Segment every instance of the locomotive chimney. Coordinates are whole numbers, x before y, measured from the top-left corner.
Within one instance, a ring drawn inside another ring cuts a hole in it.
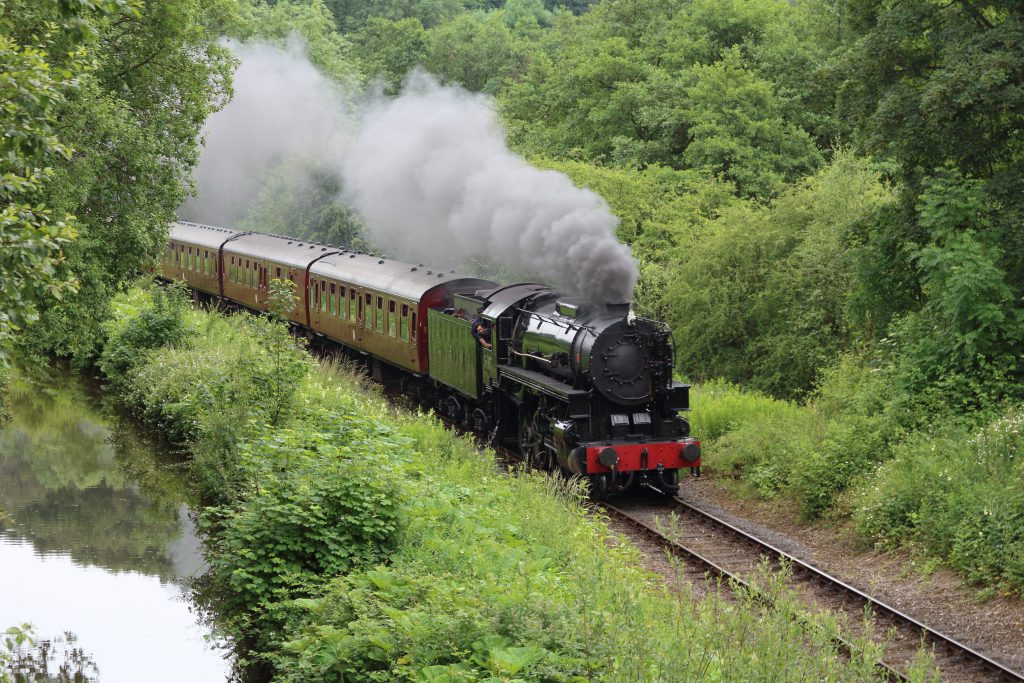
[[[631,304],[627,303],[615,304],[610,303],[605,305],[606,311],[611,315],[617,317],[626,317],[631,309]]]

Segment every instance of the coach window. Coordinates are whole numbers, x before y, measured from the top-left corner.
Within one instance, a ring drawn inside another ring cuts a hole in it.
[[[358,321],[358,295],[356,289],[349,289],[349,317],[351,321]]]
[[[279,266],[276,269],[276,279],[281,280],[282,278],[282,270]]]
[[[321,312],[326,312],[327,308],[327,295],[326,288],[327,284],[326,281],[320,281],[320,294],[319,307]]]
[[[210,273],[210,259],[208,250],[204,250],[204,274],[209,275]]]
[[[337,308],[336,285],[332,282],[330,286],[329,309],[329,314],[332,316],[337,316]]]
[[[384,331],[384,318],[383,297],[378,296],[376,299],[376,331],[383,333]]]
[[[417,314],[414,310],[411,317],[411,337],[414,341],[417,337]]]
[[[396,303],[392,300],[388,300],[388,307],[387,321],[388,329],[388,336],[395,337],[397,333],[396,308]]]
[[[372,297],[368,292],[364,297],[365,306],[363,311],[364,319],[364,324],[366,328],[371,329],[373,328],[373,320]]]
[[[338,290],[338,317],[342,319],[346,318],[347,301],[346,300],[346,287],[339,285]]]
[[[402,304],[401,308],[400,327],[400,339],[405,342],[409,342],[409,309],[407,304]]]
[[[244,283],[247,287],[251,286],[251,279],[250,260],[247,259],[245,262],[245,270]]]

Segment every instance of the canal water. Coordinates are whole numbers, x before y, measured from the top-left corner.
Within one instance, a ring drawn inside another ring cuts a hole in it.
[[[42,383],[16,382],[10,397],[11,419],[0,426],[0,631],[30,622],[37,646],[18,650],[14,663],[3,664],[5,649],[0,638],[0,671],[21,673],[29,680],[75,680],[117,683],[124,681],[224,682],[230,676],[230,662],[223,644],[214,643],[188,598],[185,582],[203,571],[201,549],[189,516],[189,494],[178,458],[162,453],[127,421],[106,410],[99,394],[71,374],[59,373]]]

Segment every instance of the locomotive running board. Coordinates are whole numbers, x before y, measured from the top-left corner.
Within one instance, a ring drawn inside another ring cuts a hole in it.
[[[538,372],[515,367],[501,366],[499,370],[499,378],[506,378],[519,384],[568,403],[570,417],[584,417],[589,415],[590,391],[573,389],[567,384]]]

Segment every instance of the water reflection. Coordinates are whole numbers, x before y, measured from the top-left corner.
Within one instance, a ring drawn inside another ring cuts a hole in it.
[[[224,681],[229,669],[220,653],[204,644],[205,629],[198,625],[179,583],[201,569],[200,547],[188,515],[188,494],[174,458],[163,455],[128,425],[105,411],[96,394],[66,374],[44,384],[16,384],[11,399],[12,420],[0,431],[0,616],[0,629],[30,621],[38,638],[54,641],[67,631],[78,637],[75,646],[94,662],[101,682],[169,680]]]

